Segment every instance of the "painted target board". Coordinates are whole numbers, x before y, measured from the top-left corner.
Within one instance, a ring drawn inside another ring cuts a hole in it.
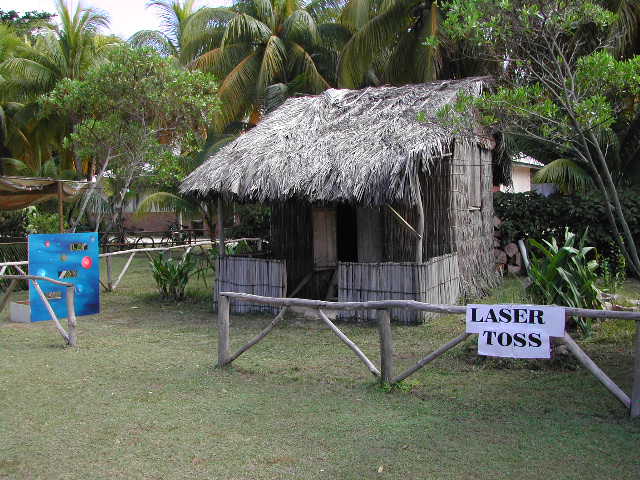
[[[504,304],[499,305],[469,304],[466,311],[466,333],[478,333],[478,354],[488,356],[518,358],[551,358],[550,337],[563,337],[565,330],[565,308],[554,306],[520,305]]]
[[[34,234],[28,236],[29,272],[33,275],[43,276],[74,284],[76,316],[89,315],[99,313],[100,300],[99,277],[99,250],[98,233],[89,232],[87,233],[50,234]],[[57,285],[41,280],[39,284],[58,318],[64,318],[68,316],[66,301],[66,287]],[[50,315],[38,293],[30,282],[29,289],[32,322],[51,320]]]

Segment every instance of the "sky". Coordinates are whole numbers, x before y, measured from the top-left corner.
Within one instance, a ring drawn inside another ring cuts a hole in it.
[[[111,27],[110,32],[126,39],[138,30],[149,29],[156,30],[160,28],[160,20],[154,9],[145,9],[146,0],[81,0],[82,5],[86,7],[92,7],[106,11],[111,19]],[[21,13],[35,10],[56,13],[55,0],[0,0],[0,10],[14,10]],[[230,0],[201,0],[196,6],[218,6],[231,4]],[[73,5],[77,4],[77,0],[70,0]]]

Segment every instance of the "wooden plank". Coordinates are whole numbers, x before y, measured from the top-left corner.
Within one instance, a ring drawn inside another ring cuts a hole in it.
[[[313,262],[314,268],[336,267],[337,263],[337,238],[336,215],[336,210],[327,208],[319,208],[313,207],[312,212],[313,246]]]
[[[467,333],[464,333],[426,356],[414,365],[396,377],[394,377],[390,383],[398,383],[422,368],[426,365],[463,341],[471,335]]]
[[[560,341],[564,343],[571,352],[582,365],[589,371],[614,395],[625,407],[629,409],[631,405],[630,399],[625,392],[622,391],[593,361],[577,344],[566,331],[565,336]]]
[[[256,336],[227,359],[227,363],[229,364],[235,360],[241,355],[252,347],[258,343],[267,336],[279,321],[283,318],[287,308],[285,307],[280,310],[280,311],[276,317],[271,321],[269,325],[265,328]]]
[[[127,271],[137,251],[133,251],[129,257],[118,277],[116,281],[113,285],[112,287],[112,291],[115,290],[121,281],[124,275]]]
[[[232,292],[221,292],[221,295],[261,304],[277,306],[296,306],[314,309],[331,310],[381,309],[398,308],[409,308],[415,310],[437,313],[466,314],[466,306],[439,304],[429,304],[412,300],[387,300],[364,302],[329,302],[320,300],[274,297],[263,297],[249,294]],[[640,320],[640,312],[583,309],[566,307],[565,311],[568,316],[581,316],[593,318],[602,318]]]
[[[68,326],[69,330],[68,335],[68,342],[69,346],[73,347],[77,346],[77,336],[76,327],[77,325],[75,309],[75,287],[71,286],[66,289],[67,293],[66,297],[67,315]]]
[[[218,302],[218,362],[217,367],[222,368],[228,364],[229,352],[229,337],[230,307],[229,298],[225,296],[220,296]]]
[[[322,310],[318,309],[317,311],[320,317],[324,323],[328,325],[331,330],[360,358],[374,376],[380,376],[380,372],[377,368],[356,345],[327,317]]]
[[[381,382],[390,383],[393,377],[393,370],[394,366],[393,357],[393,342],[390,321],[391,317],[389,311],[385,310],[380,310],[378,313],[378,327],[380,339],[381,378]]]
[[[217,221],[218,239],[219,257],[223,259],[226,255],[224,235],[224,227],[223,204],[223,200],[221,194],[217,200]]]
[[[13,279],[5,291],[4,296],[3,296],[1,301],[0,302],[0,312],[2,312],[9,301],[16,286],[19,280]]]
[[[67,344],[70,344],[70,340],[69,336],[65,330],[60,323],[53,309],[50,304],[48,299],[44,293],[39,285],[37,280],[31,279],[33,285],[36,291],[42,300],[45,306],[53,321],[56,328],[61,335],[64,339]]]

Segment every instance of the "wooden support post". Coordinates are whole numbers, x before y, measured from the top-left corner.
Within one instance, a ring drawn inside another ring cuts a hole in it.
[[[57,183],[58,210],[59,218],[59,233],[64,233],[64,217],[63,194],[63,188],[62,181],[58,180]]]
[[[418,236],[416,242],[415,260],[417,264],[423,262],[423,241],[425,226],[425,214],[421,191],[420,178],[419,172],[416,176],[416,206],[418,215],[417,222],[417,232]]]
[[[318,309],[317,311],[320,317],[329,327],[365,364],[369,370],[373,375],[378,377],[380,376],[380,372],[377,368],[359,348],[355,343],[354,343],[339,329],[331,321],[324,313],[322,310]]]
[[[1,313],[9,301],[16,286],[18,282],[19,281],[14,279],[10,283],[8,287],[5,292],[4,296],[0,302],[0,311]]]
[[[222,195],[219,195],[217,202],[217,227],[218,233],[219,255],[220,258],[224,258],[226,255],[225,243],[224,232],[223,201]]]
[[[218,367],[221,368],[225,367],[229,362],[230,357],[229,352],[230,304],[230,300],[227,296],[220,295],[218,301]]]
[[[563,342],[580,363],[600,381],[626,408],[630,408],[631,404],[630,398],[617,386],[593,361],[577,344],[568,333],[565,332],[565,336],[559,341]]]
[[[36,280],[31,280],[34,287],[44,304],[54,323],[56,328],[61,335],[65,340],[67,344],[70,344],[70,339],[67,333],[62,326],[59,321],[55,313],[50,304],[48,299],[44,293]]]
[[[106,256],[106,260],[107,280],[107,291],[113,291],[112,276],[112,263],[111,256]]]
[[[130,256],[122,270],[119,275],[116,281],[112,286],[112,290],[115,290],[119,284],[130,265],[136,253],[135,250],[134,252],[130,254]]]
[[[635,418],[640,416],[640,322],[636,320],[635,346],[634,351],[634,358],[633,379],[630,412],[631,418]]]
[[[265,328],[256,336],[227,359],[228,365],[234,361],[241,355],[266,337],[279,321],[283,318],[286,311],[287,311],[287,307],[283,307],[273,320],[271,321],[269,325]]]
[[[423,367],[463,341],[471,334],[468,333],[464,333],[426,356],[412,367],[408,369],[399,375],[392,379],[391,383],[398,383],[411,375]]]
[[[381,378],[379,379],[384,383],[391,383],[393,376],[393,342],[390,322],[391,318],[389,310],[378,310],[378,327],[380,339]]]
[[[68,333],[68,343],[71,347],[75,347],[77,344],[76,322],[75,305],[74,297],[75,293],[75,286],[71,286],[67,288],[66,302],[68,317],[67,316],[69,332]]]

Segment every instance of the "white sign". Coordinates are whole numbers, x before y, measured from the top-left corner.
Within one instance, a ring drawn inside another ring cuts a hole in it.
[[[565,321],[565,308],[557,307],[526,305],[495,305],[473,304],[467,306],[466,317],[466,333],[478,333],[478,353],[482,355],[517,358],[550,358],[550,344],[549,337],[564,337]]]

